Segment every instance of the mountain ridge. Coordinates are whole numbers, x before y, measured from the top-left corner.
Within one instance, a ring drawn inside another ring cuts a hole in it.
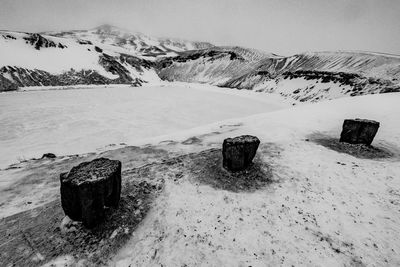
[[[241,49],[230,49],[230,55],[224,48],[216,47],[198,51],[188,51],[174,58],[160,59],[160,66],[158,72],[160,78],[170,81],[178,81],[208,83],[223,87],[253,90],[275,93],[301,101],[319,101],[325,99],[331,99],[346,96],[352,96],[377,93],[400,92],[400,57],[392,56],[382,56],[377,53],[355,52],[309,52],[287,57],[280,57],[264,55],[258,58],[244,58]]]
[[[198,49],[214,46],[212,44],[205,42],[190,41],[174,38],[162,38],[149,36],[140,32],[131,31],[107,24],[104,24],[88,30],[77,30],[57,32],[58,31],[48,32],[44,32],[43,34],[52,36],[81,39],[122,47],[134,53],[138,56],[150,57],[159,56],[169,56],[176,55],[176,52],[180,52],[185,50]]]
[[[152,82],[161,80],[206,83],[224,87],[261,91],[275,93],[301,101],[317,101],[346,96],[400,91],[400,56],[384,53],[364,51],[328,51],[306,52],[290,56],[282,56],[255,49],[235,46],[218,46],[205,42],[193,42],[168,38],[157,38],[105,24],[88,30],[58,31],[39,33],[30,33],[7,31],[0,31],[0,91],[16,90],[25,86],[56,86],[90,84],[113,84],[120,83],[138,86],[145,82]]]

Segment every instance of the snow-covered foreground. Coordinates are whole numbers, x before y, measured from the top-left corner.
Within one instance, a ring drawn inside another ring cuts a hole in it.
[[[399,107],[400,94],[385,94],[341,99],[229,121],[191,130],[174,137],[179,141],[194,135],[201,137],[203,145],[222,141],[224,137],[242,134],[254,134],[261,138],[262,145],[258,153],[262,160],[272,166],[275,182],[256,192],[234,192],[213,188],[196,180],[197,173],[184,172],[181,180],[167,179],[165,190],[150,213],[133,235],[131,240],[109,264],[121,266],[209,266],[396,266],[400,265],[400,170],[399,153],[400,142]],[[356,117],[375,119],[382,123],[373,145],[389,147],[394,154],[393,158],[380,160],[362,159],[340,153],[306,140],[311,133],[320,132],[328,136],[338,137],[343,119]],[[230,124],[234,130],[218,135],[206,135],[219,129]]]
[[[150,114],[140,113],[151,125],[141,124],[141,128],[131,129],[132,125],[122,128],[130,135],[121,141],[153,145],[135,149],[125,147],[103,156],[123,160],[126,180],[130,169],[142,166],[135,179],[147,179],[149,183],[159,179],[164,181],[164,187],[152,204],[149,212],[138,228],[125,230],[121,224],[109,238],[115,240],[128,232],[131,238],[108,263],[112,266],[362,266],[400,266],[400,140],[399,107],[400,97],[398,93],[345,98],[329,101],[292,107],[271,95],[265,96],[251,92],[184,84],[175,84],[169,87],[128,88],[34,92],[28,93],[49,97],[48,93],[66,97],[74,91],[82,97],[52,107],[54,112],[64,114],[55,118],[68,118],[68,111],[72,119],[79,122],[77,105],[81,114],[90,114],[95,122],[86,127],[86,119],[69,127],[72,137],[81,129],[84,135],[68,139],[74,148],[90,139],[107,140],[106,144],[121,142],[110,134],[101,132],[101,126],[122,133],[121,127],[135,118],[131,104],[143,89],[152,94],[137,101],[139,106],[144,100],[151,104],[150,98],[158,100],[157,106],[147,110]],[[220,148],[224,138],[248,133],[258,136],[262,142],[257,154],[257,161],[268,165],[272,172],[272,182],[254,191],[231,191],[211,186],[198,178],[203,174],[201,164],[205,164],[208,154],[204,152],[201,159],[197,152],[211,148]],[[58,175],[68,167],[62,163],[72,159],[59,159],[54,160],[32,161],[18,169],[1,170],[2,177],[12,177],[15,183],[1,192],[3,215],[11,214],[47,203],[60,197]],[[357,117],[377,120],[382,124],[372,145],[389,149],[393,154],[392,158],[376,159],[364,159],[337,152],[314,142],[312,136],[318,134],[334,138],[339,138],[343,119]],[[80,260],[68,254],[52,261],[51,251],[45,251],[39,246],[36,250],[46,257],[43,262],[72,265]],[[167,164],[162,160],[177,152],[181,153],[194,152],[192,156]],[[160,153],[152,159],[146,148]],[[170,123],[186,122],[163,131]],[[117,90],[126,90],[125,95],[113,94]],[[262,114],[251,115],[258,106]],[[182,109],[169,110],[173,103]],[[182,114],[176,110],[189,111],[194,114]],[[142,136],[134,137],[135,131],[142,131]],[[170,119],[167,114],[179,120],[161,121]],[[90,97],[100,95],[95,101]],[[20,137],[20,142],[30,143]],[[165,114],[161,120],[155,117]],[[71,107],[65,111],[60,107]],[[38,152],[56,152],[48,150]],[[158,114],[151,113],[158,109]]]
[[[100,88],[76,90],[55,90],[5,93],[0,95],[0,145],[1,149],[0,162],[0,168],[21,160],[40,157],[44,153],[51,152],[59,155],[85,153],[98,149],[111,144],[138,144],[144,139],[161,135],[170,134],[174,132],[230,118],[241,117],[275,110],[287,106],[287,104],[280,104],[276,97],[260,94],[244,92],[240,94],[209,86],[190,85],[178,84],[141,87],[136,88],[130,87]]]

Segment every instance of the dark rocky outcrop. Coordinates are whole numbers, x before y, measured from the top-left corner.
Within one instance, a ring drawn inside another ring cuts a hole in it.
[[[2,35],[4,39],[7,39],[16,40],[17,38],[11,35],[7,34],[3,35],[5,34]]]
[[[45,153],[44,155],[43,153],[42,159],[48,158],[52,159],[56,158],[56,155],[52,153]]]
[[[303,78],[306,80],[320,79],[322,84],[323,83],[332,82],[336,82],[340,83],[344,85],[354,85],[357,79],[361,79],[362,77],[360,75],[352,73],[338,72],[317,71],[313,70],[296,70],[298,71],[290,72],[285,72],[281,75],[285,78],[293,79],[294,78]],[[370,78],[372,84],[376,80],[372,79],[374,78]]]
[[[18,89],[18,85],[12,82],[8,79],[2,76],[1,69],[0,70],[0,92],[5,91],[13,91]]]
[[[63,173],[60,175],[61,189],[61,199],[62,207],[66,215],[73,220],[82,221],[85,226],[89,228],[93,227],[103,220],[105,212],[103,207],[118,207],[121,190],[121,162],[116,160],[111,160],[104,158],[100,158],[89,162],[84,162],[72,168],[69,173]]]
[[[149,69],[153,67],[153,63],[136,57],[124,54],[115,57],[102,53],[99,58],[99,64],[103,66],[105,70],[117,76],[115,79],[108,78],[100,74],[94,70],[83,70],[77,71],[73,69],[67,71],[61,74],[52,74],[46,71],[35,69],[35,70],[12,66],[5,66],[0,68],[0,91],[9,91],[16,90],[20,87],[33,86],[65,86],[89,84],[99,85],[102,84],[131,84],[134,86],[140,86],[144,81],[141,79],[132,76],[126,66],[128,64],[133,67],[139,72],[143,72],[145,69]]]
[[[132,79],[130,75],[129,76],[129,71],[120,63],[113,57],[107,54],[103,53],[100,57],[99,59],[99,63],[103,66],[105,70],[115,75],[119,75],[119,79],[121,80],[121,83],[125,83],[131,81]]]
[[[102,53],[104,51],[102,49],[97,46],[94,47],[94,48],[96,52]]]
[[[136,69],[138,71],[142,71],[144,67],[144,69],[150,69],[155,67],[155,63],[154,63],[151,61],[150,61],[133,56],[127,54],[121,53],[119,57],[120,62],[122,63],[126,63],[130,65]]]
[[[378,130],[380,123],[372,120],[358,119],[346,119],[343,124],[343,126],[340,138],[340,142],[344,142],[352,144],[361,144],[370,145],[372,142]]]
[[[55,75],[43,70],[32,70],[24,68],[12,66],[5,66],[0,69],[0,91],[7,91],[16,90],[20,87],[35,86],[65,86],[85,84],[107,84],[122,83],[120,79],[116,79],[112,80],[101,75],[97,72],[93,70],[86,70],[76,71],[72,69],[61,74]],[[130,80],[125,82],[130,84]],[[6,76],[10,78],[5,78]]]
[[[25,41],[35,47],[35,49],[39,50],[42,48],[57,47],[62,49],[68,47],[60,43],[56,43],[53,41],[48,39],[37,33],[32,33],[22,39],[26,40]]]
[[[82,45],[92,45],[92,42],[88,40],[78,39],[78,43]]]
[[[257,137],[249,135],[243,135],[233,138],[228,138],[224,140],[223,145],[222,151],[223,157],[223,167],[228,170],[233,171],[240,171],[245,169],[251,165],[252,161],[256,154],[260,141]]]
[[[145,83],[145,81],[141,79],[137,78],[136,78],[131,82],[131,86],[134,87],[138,87],[142,86],[143,83]]]
[[[171,65],[176,62],[183,63],[193,61],[202,58],[208,61],[212,61],[224,58],[229,58],[229,60],[236,60],[245,61],[245,59],[237,53],[233,51],[226,50],[210,49],[205,49],[203,50],[199,50],[182,52],[177,56],[163,59],[159,61],[159,69],[165,68]]]

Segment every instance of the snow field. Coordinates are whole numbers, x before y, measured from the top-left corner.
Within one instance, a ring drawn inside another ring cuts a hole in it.
[[[251,93],[243,97],[234,94],[224,93],[231,90],[220,91],[209,86],[193,86],[181,84],[139,87],[98,88],[89,90],[59,90],[4,93],[0,97],[0,144],[2,148],[0,159],[0,168],[4,167],[19,160],[41,157],[45,153],[50,152],[61,155],[85,153],[98,150],[110,144],[144,144],[140,140],[173,133],[182,130],[230,118],[246,116],[270,111],[282,108],[289,104],[274,103],[279,97],[258,96],[262,94]]]
[[[370,160],[357,158],[330,150],[305,139],[310,133],[319,132],[335,137],[339,136],[343,118],[364,117],[381,121],[381,128],[373,144],[390,143],[395,152],[400,145],[398,117],[400,94],[386,94],[340,99],[221,122],[188,131],[175,136],[175,140],[183,140],[191,136],[202,136],[226,125],[238,125],[230,131],[203,139],[204,143],[222,141],[225,137],[243,134],[254,134],[261,138],[262,144],[258,153],[262,156],[270,150],[272,143],[280,149],[279,156],[266,158],[271,165],[278,182],[252,193],[237,193],[216,189],[194,182],[195,173],[180,182],[166,181],[165,191],[129,243],[118,253],[110,264],[117,266],[157,266],[161,264],[165,266],[273,266],[281,265],[320,266],[367,265],[380,266],[384,265],[399,266],[400,234],[398,206],[400,202],[400,181],[397,176],[400,171],[399,158],[384,160]]]

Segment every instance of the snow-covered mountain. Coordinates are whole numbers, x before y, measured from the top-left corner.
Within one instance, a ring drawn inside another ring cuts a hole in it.
[[[56,86],[86,84],[136,84],[147,81],[158,79],[150,61],[133,55],[123,48],[74,38],[66,38],[56,37],[34,33],[25,33],[0,31],[0,91],[15,90],[20,87],[27,86]]]
[[[89,84],[130,84],[139,85],[144,82],[159,80],[155,70],[153,61],[158,57],[173,56],[182,51],[207,47],[211,47],[211,44],[197,42],[181,41],[170,39],[159,39],[136,33],[130,33],[108,25],[104,25],[95,29],[84,31],[53,32],[45,33],[27,33],[4,31],[0,31],[0,91],[15,90],[20,87],[29,86],[59,86]]]
[[[204,42],[194,42],[176,39],[166,38],[156,38],[137,32],[133,32],[109,25],[105,24],[90,30],[80,30],[61,32],[47,32],[43,34],[59,37],[78,39],[89,40],[92,42],[105,44],[125,48],[130,52],[140,56],[149,57],[149,59],[156,57],[177,55],[178,52],[208,48],[213,46],[212,44]]]
[[[281,58],[278,56],[251,49],[247,49],[239,47],[213,47],[207,49],[182,52],[177,57],[164,58],[160,60],[158,66],[159,74],[162,79],[173,81],[198,82],[215,84],[220,85],[241,76],[245,73],[249,73],[260,66],[260,62],[266,58]]]
[[[29,86],[58,86],[88,84],[130,84],[139,85],[144,82],[151,82],[160,80],[208,83],[224,87],[273,92],[300,101],[316,101],[347,96],[400,91],[400,56],[368,52],[351,52],[347,51],[325,52],[311,52],[285,57],[256,50],[238,47],[218,47],[208,43],[150,37],[140,33],[134,33],[108,25],[103,25],[93,29],[61,32],[27,33],[0,31],[0,91],[15,90],[20,87]]]
[[[302,101],[318,101],[322,99],[332,99],[347,95],[353,96],[367,94],[400,91],[400,56],[365,52],[325,52],[305,53],[287,57],[281,57],[276,55],[257,52],[249,49],[237,48],[223,48],[216,47],[198,51],[190,51],[182,53],[177,57],[162,59],[159,63],[159,76],[163,79],[174,81],[181,81],[209,83],[223,87],[227,87],[243,89],[251,89],[260,91],[273,92]]]

